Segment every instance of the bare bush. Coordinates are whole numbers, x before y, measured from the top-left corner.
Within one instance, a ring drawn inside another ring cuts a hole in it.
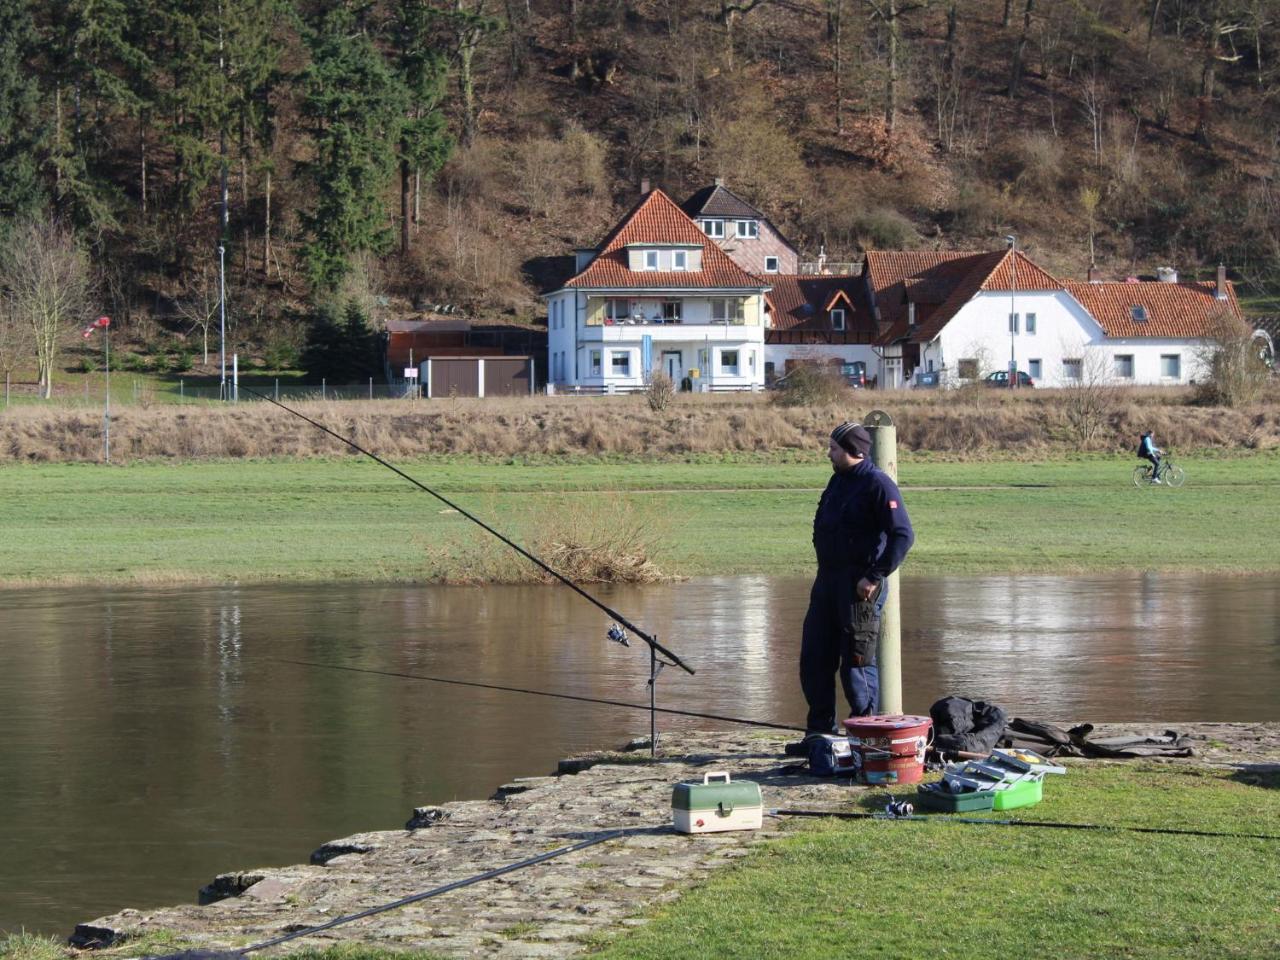
[[[670,376],[663,371],[654,371],[646,387],[645,394],[650,409],[655,412],[662,412],[668,407],[675,397],[676,393],[676,387]]]
[[[847,399],[852,392],[838,371],[825,366],[805,364],[793,368],[786,376],[779,390],[774,394],[775,402],[783,406],[829,406]]]
[[[1063,389],[1065,415],[1074,437],[1081,449],[1092,448],[1103,437],[1117,409],[1119,401],[1118,389],[1111,380],[1104,355],[1097,351],[1086,351],[1082,348],[1076,355],[1081,356],[1081,375],[1078,379],[1067,381]]]
[[[1230,407],[1240,407],[1256,401],[1263,394],[1271,373],[1260,355],[1253,337],[1253,329],[1248,323],[1224,309],[1211,322],[1200,361],[1208,376],[1201,386],[1200,399],[1204,402]]]

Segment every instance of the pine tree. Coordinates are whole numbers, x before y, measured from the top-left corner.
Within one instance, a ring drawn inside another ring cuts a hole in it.
[[[40,115],[38,83],[30,68],[30,60],[38,42],[29,0],[0,0],[0,231],[9,224],[32,215],[44,204],[46,198],[39,180],[38,166],[47,130]]]
[[[308,125],[315,158],[303,168],[316,204],[301,217],[308,238],[302,250],[314,290],[322,292],[335,289],[349,270],[348,256],[361,250],[384,252],[392,239],[382,198],[393,171],[408,106],[408,93],[366,34],[356,31],[354,17],[344,7],[327,12],[308,38],[313,61],[302,76],[302,114]]]

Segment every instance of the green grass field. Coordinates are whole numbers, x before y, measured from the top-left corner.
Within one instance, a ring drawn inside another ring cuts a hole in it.
[[[1275,897],[1280,841],[910,822],[827,821],[799,825],[795,835],[755,851],[746,861],[720,873],[673,904],[650,911],[651,922],[605,944],[600,956],[614,960],[645,960],[686,956],[824,959],[833,957],[1080,958],[1271,958],[1280,955],[1280,920]],[[1042,804],[1010,813],[1017,819],[1207,830],[1225,833],[1280,834],[1280,777],[1151,765],[1074,765],[1063,779],[1049,778]]]
[[[52,583],[370,580],[432,579],[454,575],[450,558],[487,542],[487,534],[372,461],[349,459],[135,464],[122,467],[66,464],[0,467],[0,584],[15,586]],[[1190,481],[1180,490],[1132,488],[1128,478],[1135,461],[1117,458],[1024,462],[944,462],[918,457],[901,463],[900,478],[918,536],[906,573],[1065,572],[1154,569],[1236,572],[1280,569],[1274,534],[1280,509],[1279,457],[1261,453],[1251,457],[1185,460]],[[811,571],[810,525],[819,490],[830,474],[825,462],[494,464],[424,462],[404,465],[407,472],[519,540],[585,514],[606,525],[622,503],[652,532],[656,562],[666,573],[689,576],[738,573],[803,574]]]

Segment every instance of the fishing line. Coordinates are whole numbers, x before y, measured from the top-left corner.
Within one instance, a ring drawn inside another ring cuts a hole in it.
[[[583,589],[539,558],[471,513],[382,458],[360,446],[352,440],[332,430],[315,420],[267,395],[242,385],[240,389],[270,403],[303,420],[395,473],[465,517],[510,547],[550,575],[604,612],[646,642],[654,653],[661,653],[674,665],[691,674],[695,673],[694,669],[685,664],[678,656],[660,644],[653,636],[637,627],[628,619]],[[618,641],[625,643],[625,636]]]
[[[777,816],[854,819],[891,820],[978,825],[1047,828],[1054,829],[1079,830],[1115,831],[1167,835],[1267,840],[1272,841],[1280,840],[1280,835],[1235,833],[1176,828],[1167,828],[1044,821],[1032,821],[1012,819],[994,819],[970,817],[955,817],[944,815],[895,815],[883,813],[786,809],[771,809],[768,813]]]
[[[325,669],[431,682],[567,700],[613,706],[646,711],[654,710],[660,713],[775,729],[805,732],[805,727],[677,709],[655,707],[645,704],[638,704],[615,700],[559,693],[449,678],[420,675],[391,671],[280,658],[268,658],[274,662]]]

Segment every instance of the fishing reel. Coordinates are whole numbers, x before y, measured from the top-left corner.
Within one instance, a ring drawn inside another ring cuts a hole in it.
[[[884,816],[894,819],[911,817],[914,813],[914,807],[909,801],[900,801],[891,799],[886,805],[884,811]]]
[[[627,634],[625,629],[615,622],[610,625],[606,635],[608,640],[618,643],[626,648],[630,646]]]

